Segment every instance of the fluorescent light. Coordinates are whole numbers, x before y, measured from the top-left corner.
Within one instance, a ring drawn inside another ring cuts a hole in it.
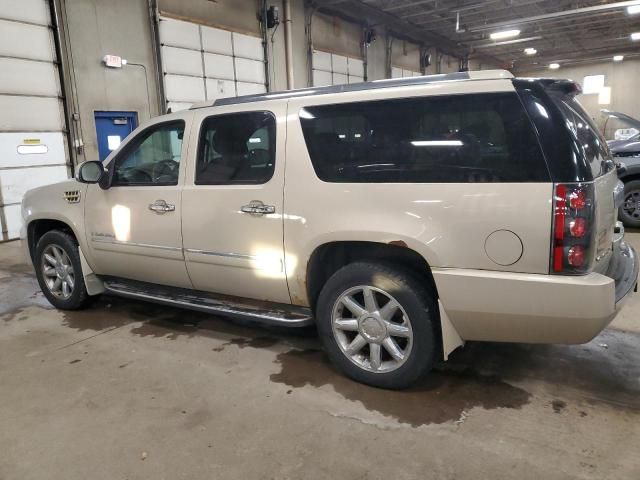
[[[613,61],[616,62],[618,62],[623,61],[624,57],[623,55],[616,55],[613,57]]]
[[[556,63],[551,63],[549,66],[550,69],[558,69],[560,68],[560,64]]]
[[[534,48],[526,48],[524,51],[525,54],[530,55],[535,55],[537,52],[538,51]]]
[[[635,32],[630,35],[631,40],[636,41],[640,40],[640,32]]]
[[[640,5],[632,5],[627,7],[627,13],[630,15],[632,15],[640,13]]]
[[[428,146],[429,147],[437,147],[458,146],[462,146],[463,142],[459,140],[433,140],[431,141],[411,141],[411,145],[418,147]]]
[[[490,38],[493,40],[498,40],[515,37],[520,35],[520,30],[516,29],[511,29],[513,30],[508,30],[497,32],[495,32],[490,34]]]

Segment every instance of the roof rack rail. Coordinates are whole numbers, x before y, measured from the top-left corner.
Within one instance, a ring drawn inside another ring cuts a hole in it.
[[[190,108],[193,109],[249,103],[271,100],[295,98],[302,96],[313,96],[327,94],[362,91],[396,87],[420,85],[432,83],[459,81],[514,78],[510,72],[503,70],[489,70],[473,72],[461,72],[423,76],[380,80],[367,82],[319,87],[310,87],[301,89],[278,92],[273,92],[217,99],[213,102],[198,103]]]

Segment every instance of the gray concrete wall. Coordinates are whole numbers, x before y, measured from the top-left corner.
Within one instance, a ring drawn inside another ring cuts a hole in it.
[[[74,83],[80,108],[78,112],[84,151],[77,156],[79,160],[98,159],[94,111],[136,111],[140,122],[158,114],[157,87],[155,80],[151,30],[146,0],[111,0],[107,2],[95,0],[63,0],[62,9],[66,16],[71,52],[66,55],[72,62]],[[104,54],[118,55],[132,62],[143,64],[146,68],[150,102],[147,93],[144,68],[131,65],[121,69],[107,69],[102,62]]]
[[[570,78],[582,84],[585,76],[603,74],[605,75],[605,86],[611,87],[611,105],[599,105],[598,94],[580,95],[579,100],[592,117],[601,128],[604,124],[604,118],[600,113],[601,108],[621,112],[640,119],[640,95],[637,95],[638,83],[640,76],[640,60],[629,59],[618,63],[610,62],[586,65],[564,67],[554,71],[548,69],[516,72],[518,76],[540,76],[558,78]]]

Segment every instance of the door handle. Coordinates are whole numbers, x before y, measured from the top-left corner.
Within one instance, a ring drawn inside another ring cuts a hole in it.
[[[158,214],[162,214],[175,211],[175,205],[166,203],[166,201],[162,200],[156,200],[155,202],[149,205],[149,210],[150,210]]]
[[[241,212],[250,214],[255,215],[260,215],[271,214],[275,213],[275,206],[269,205],[265,205],[262,201],[256,200],[252,200],[250,203],[241,207]]]

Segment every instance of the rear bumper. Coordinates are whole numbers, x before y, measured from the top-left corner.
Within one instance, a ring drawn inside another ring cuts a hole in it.
[[[588,342],[606,327],[618,312],[625,297],[636,287],[639,267],[637,254],[631,246],[621,241],[615,245],[610,265],[606,274],[592,273],[582,276],[562,276],[459,269],[434,269],[433,273],[441,303],[452,325],[463,340],[495,341],[531,343],[559,343],[572,344]]]

